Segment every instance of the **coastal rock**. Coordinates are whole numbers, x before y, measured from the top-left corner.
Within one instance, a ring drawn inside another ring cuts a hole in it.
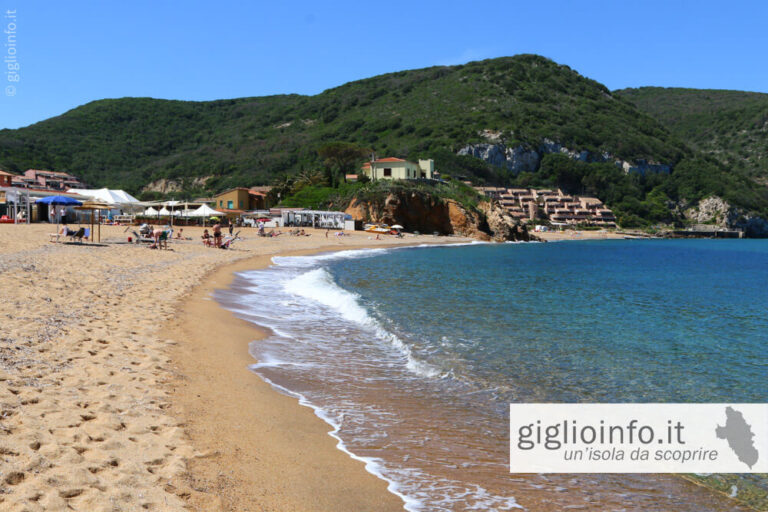
[[[754,216],[745,217],[745,221],[742,225],[747,237],[754,238],[768,238],[768,220],[761,217]]]
[[[478,209],[483,213],[490,232],[494,241],[530,241],[533,239],[529,233],[526,226],[513,218],[507,212],[497,201],[484,201],[478,204]]]
[[[736,209],[732,209],[729,214],[727,227],[734,229],[739,229],[743,231],[745,236],[751,238],[768,238],[768,222],[765,218]]]
[[[416,231],[427,233],[454,234],[450,221],[448,208],[446,204],[439,203],[436,199],[426,195],[417,193],[407,194],[389,194],[383,202],[364,202],[354,199],[345,211],[355,219],[363,222],[384,223],[391,225],[399,224],[404,226],[407,231]]]
[[[690,222],[697,224],[711,224],[726,228],[729,222],[729,216],[732,212],[731,205],[719,197],[715,196],[711,196],[702,200],[696,205],[684,210],[684,217]]]
[[[476,211],[469,210],[455,200],[449,199],[442,201],[431,196],[415,192],[405,194],[389,194],[384,201],[364,202],[354,199],[345,211],[356,220],[373,223],[400,224],[408,231],[418,231],[422,233],[437,233],[441,235],[458,235],[476,238],[482,240],[506,241],[511,240],[531,240],[526,228],[506,213],[497,202],[482,201]]]
[[[743,231],[745,236],[751,238],[768,238],[768,220],[753,213],[734,207],[718,196],[710,196],[700,201],[695,205],[682,209],[683,215],[688,222],[695,224],[706,224],[725,229],[734,229]]]
[[[471,237],[486,241],[492,239],[487,230],[482,230],[481,227],[488,227],[483,222],[479,215],[473,212],[467,211],[464,207],[454,200],[448,200],[447,203],[450,221],[453,233],[464,236]]]

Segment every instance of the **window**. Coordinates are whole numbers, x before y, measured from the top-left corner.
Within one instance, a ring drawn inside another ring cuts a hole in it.
[[[239,200],[239,208],[242,209],[243,207],[243,201],[241,200]]]
[[[223,200],[219,200],[219,207],[223,207]]]
[[[227,208],[229,209],[233,209],[233,202],[232,200],[228,200],[227,203]]]
[[[390,168],[384,168],[383,171],[383,176],[386,177],[391,177],[392,175],[392,169]]]

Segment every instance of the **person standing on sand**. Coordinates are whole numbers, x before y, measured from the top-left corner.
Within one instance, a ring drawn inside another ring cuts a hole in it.
[[[166,230],[162,229],[154,229],[152,233],[154,240],[154,244],[149,248],[164,249],[168,248],[167,242],[167,238],[172,235]]]
[[[216,223],[213,227],[213,232],[214,244],[217,248],[221,246],[222,233],[221,230],[221,225],[220,223]]]
[[[229,227],[229,235],[231,236],[233,235],[234,225],[234,224],[230,222]]]

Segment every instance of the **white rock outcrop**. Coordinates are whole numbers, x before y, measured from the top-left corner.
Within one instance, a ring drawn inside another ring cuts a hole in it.
[[[574,160],[585,162],[612,162],[623,169],[625,173],[638,173],[644,175],[648,173],[661,173],[670,174],[671,166],[643,160],[630,162],[617,159],[607,152],[593,153],[585,150],[579,151],[568,148],[555,141],[545,138],[538,148],[534,149],[526,145],[519,145],[512,147],[507,147],[503,142],[467,144],[458,151],[457,155],[469,155],[483,160],[493,165],[506,168],[516,174],[523,172],[534,172],[538,169],[544,155],[558,153],[563,154]],[[484,134],[490,130],[484,130]],[[490,140],[490,136],[485,138]]]

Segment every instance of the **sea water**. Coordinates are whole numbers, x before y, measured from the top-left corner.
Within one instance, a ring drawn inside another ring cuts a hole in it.
[[[490,244],[349,251],[305,257],[275,257],[271,268],[239,273],[231,289],[218,291],[215,298],[241,317],[269,329],[270,336],[252,344],[253,370],[283,392],[293,394],[330,424],[341,449],[366,462],[367,470],[387,480],[409,510],[660,510],[717,511],[740,510],[734,501],[670,475],[509,475],[508,470],[508,403],[513,402],[768,402],[768,318],[768,242],[753,240],[619,240],[515,244]]]

